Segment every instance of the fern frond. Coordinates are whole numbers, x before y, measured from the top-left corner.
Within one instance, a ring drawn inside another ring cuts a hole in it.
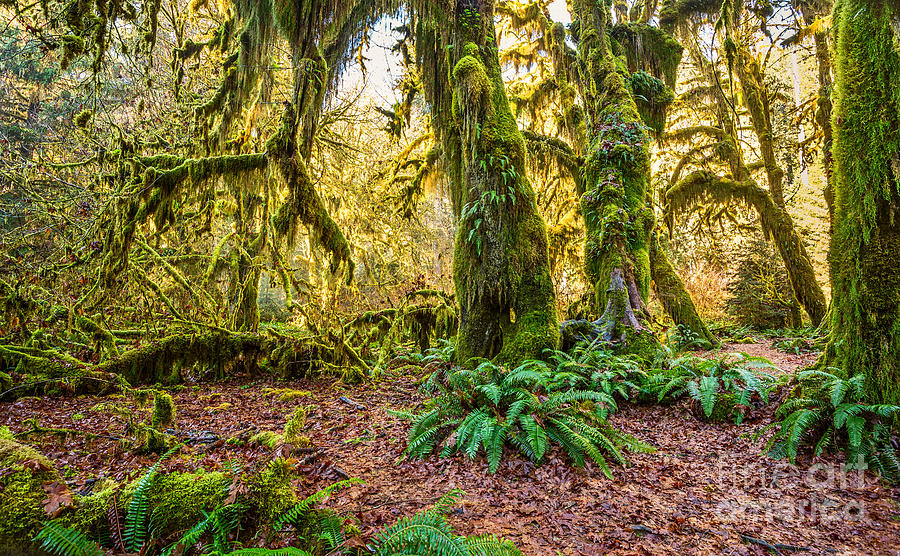
[[[364,481],[357,478],[352,478],[334,483],[316,492],[302,501],[296,503],[276,520],[273,525],[273,529],[277,531],[281,529],[288,524],[298,526],[302,524],[302,520],[313,506],[336,491],[347,488],[357,484],[364,484]]]
[[[180,444],[164,454],[158,461],[151,466],[138,482],[132,494],[125,520],[125,527],[123,531],[123,545],[128,552],[138,552],[147,540],[150,509],[148,495],[149,491],[164,461],[173,454],[180,450]]]
[[[39,543],[43,550],[57,556],[103,556],[103,551],[99,546],[82,533],[64,526],[55,519],[46,523],[34,539],[34,542]]]

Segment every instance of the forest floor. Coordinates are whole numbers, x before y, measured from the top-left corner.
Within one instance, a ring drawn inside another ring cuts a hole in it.
[[[896,554],[900,549],[900,489],[884,487],[871,473],[843,472],[837,456],[802,460],[796,468],[763,456],[763,441],[752,437],[772,420],[772,406],[757,411],[741,425],[703,423],[693,416],[688,402],[667,406],[623,405],[610,422],[659,449],[655,454],[630,454],[630,468],[613,467],[614,479],[605,479],[596,467],[573,468],[558,450],[540,467],[514,456],[504,460],[495,476],[488,474],[485,459],[431,457],[423,461],[401,461],[408,425],[388,411],[414,409],[424,399],[417,389],[420,367],[396,367],[378,382],[352,386],[321,379],[285,382],[240,380],[188,386],[171,391],[178,407],[177,422],[181,434],[210,431],[222,440],[253,424],[261,430],[280,431],[298,403],[309,407],[307,434],[318,451],[299,462],[301,495],[351,475],[366,482],[334,495],[325,505],[357,518],[365,534],[424,508],[454,487],[467,492],[449,519],[459,534],[494,534],[512,539],[525,554],[750,554],[791,553],[806,548],[810,554]],[[73,490],[81,490],[89,479],[106,475],[122,481],[140,475],[156,458],[123,452],[113,440],[70,439],[63,445],[48,437],[39,446],[55,463]],[[0,405],[0,424],[21,432],[24,420],[36,417],[43,426],[67,427],[114,436],[121,433],[123,424],[107,414],[88,410],[105,399],[87,396],[74,398],[26,398]],[[170,469],[219,469],[228,460],[251,464],[272,459],[272,451],[264,447],[230,446],[221,441],[189,446],[165,465]],[[790,355],[772,350],[767,343],[728,345],[723,349],[766,356],[786,372],[809,363],[816,355]],[[309,394],[285,403],[262,393],[265,387],[309,390]]]

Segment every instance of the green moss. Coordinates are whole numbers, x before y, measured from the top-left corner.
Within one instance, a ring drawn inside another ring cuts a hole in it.
[[[900,28],[900,6],[895,2],[874,3],[857,0],[837,0],[833,14],[836,58],[833,119],[834,193],[835,220],[829,259],[831,269],[833,300],[831,339],[826,356],[827,364],[842,368],[847,374],[866,372],[869,398],[876,403],[900,404],[900,227],[897,216],[900,212],[900,125]]]
[[[86,109],[76,114],[73,120],[76,126],[80,128],[87,129],[93,117],[93,111]]]
[[[536,208],[534,191],[525,176],[526,145],[510,108],[502,77],[492,18],[460,16],[454,19],[453,42],[461,47],[451,47],[450,98],[451,119],[436,118],[436,123],[441,126],[443,150],[450,162],[451,196],[459,221],[454,248],[453,274],[459,311],[459,331],[457,335],[457,355],[462,362],[474,357],[497,358],[511,364],[526,358],[541,357],[544,350],[557,346],[558,336],[554,290],[551,281],[546,227]]]
[[[38,531],[42,523],[47,517],[41,505],[46,496],[43,484],[62,481],[50,461],[38,451],[28,446],[19,443],[4,435],[0,439],[0,468],[8,468],[8,472],[0,476],[0,552],[19,553],[29,550],[31,546],[30,540]]]
[[[662,81],[640,70],[630,75],[630,86],[634,95],[636,106],[644,123],[658,135],[664,131],[668,107],[675,101],[674,93]]]
[[[306,421],[307,411],[306,407],[301,405],[296,408],[284,428],[283,441],[289,444],[293,444],[301,446],[307,446],[310,442],[309,438],[303,435],[302,432],[306,426]]]
[[[174,401],[168,393],[159,391],[154,395],[154,406],[151,418],[151,426],[155,429],[162,432],[164,430],[175,424],[176,410]]]
[[[212,333],[200,335],[190,334],[175,334],[155,341],[142,347],[122,353],[120,357],[111,359],[96,366],[96,372],[119,374],[133,384],[152,384],[162,382],[172,375],[174,366],[185,367],[196,364],[200,364],[212,369],[221,369],[242,357],[246,361],[254,361],[254,356],[262,349],[262,339],[254,334],[231,334],[219,332]]]
[[[108,512],[112,497],[118,488],[117,484],[107,479],[98,491],[88,496],[73,495],[74,510],[61,514],[60,519],[64,525],[87,534],[93,538],[99,538],[108,530],[109,526]]]
[[[273,449],[281,443],[282,439],[282,435],[273,431],[261,431],[253,435],[248,439],[248,443],[265,446],[271,449]]]
[[[210,512],[221,505],[227,495],[227,491],[231,481],[223,473],[199,471],[195,473],[170,473],[157,476],[148,494],[149,505],[152,509],[151,522],[156,526],[160,536],[188,529],[203,517],[203,512]]]
[[[251,479],[250,483],[251,491],[251,498],[261,517],[266,522],[271,522],[276,519],[297,502],[297,497],[290,483],[296,477],[286,460],[279,458],[270,463],[267,468]]]
[[[281,388],[277,389],[273,388],[264,388],[262,392],[264,396],[272,396],[281,402],[288,402],[293,401],[302,397],[310,396],[310,391],[304,390],[299,390],[288,388]]]
[[[642,23],[621,23],[614,26],[610,32],[610,37],[622,46],[630,73],[647,72],[657,79],[662,81],[670,88],[675,86],[677,75],[677,70],[682,58],[683,48],[671,35],[657,27]]]
[[[349,266],[348,279],[352,277],[352,266],[350,244],[325,207],[324,203],[314,187],[305,162],[298,152],[296,121],[294,109],[289,106],[283,111],[280,129],[267,141],[268,156],[274,160],[288,190],[288,198],[278,209],[272,219],[272,225],[278,234],[287,238],[292,245],[297,235],[298,223],[304,224],[312,235],[314,242],[331,254],[331,269],[334,274],[343,265]]]

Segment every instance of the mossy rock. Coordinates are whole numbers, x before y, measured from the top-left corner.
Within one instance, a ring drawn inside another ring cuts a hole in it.
[[[707,417],[699,401],[694,400],[691,405],[692,411],[697,418],[705,422],[712,423],[719,423],[732,420],[735,408],[735,397],[732,393],[719,392],[711,414]]]
[[[47,517],[41,504],[46,497],[43,484],[62,481],[52,462],[34,448],[17,442],[5,433],[0,435],[0,468],[8,468],[11,472],[0,477],[0,554],[22,554],[37,553],[30,541],[40,529]]]
[[[152,509],[151,522],[157,526],[161,536],[190,528],[202,518],[205,512],[211,512],[221,505],[227,496],[227,490],[231,482],[222,472],[206,472],[201,470],[194,473],[171,473],[157,476],[149,492],[148,498]]]

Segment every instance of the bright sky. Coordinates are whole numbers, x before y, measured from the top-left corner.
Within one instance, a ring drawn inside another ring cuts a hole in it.
[[[394,82],[402,76],[402,68],[399,62],[399,56],[390,50],[396,41],[396,37],[392,34],[391,29],[399,24],[397,20],[383,20],[373,30],[368,48],[364,52],[365,62],[367,73],[364,75],[359,65],[355,63],[348,67],[344,75],[344,88],[351,90],[364,86],[366,91],[364,96],[369,97],[375,103],[382,106],[389,106],[398,100],[393,87]],[[555,0],[549,7],[552,20],[567,24],[571,22],[565,0]]]

